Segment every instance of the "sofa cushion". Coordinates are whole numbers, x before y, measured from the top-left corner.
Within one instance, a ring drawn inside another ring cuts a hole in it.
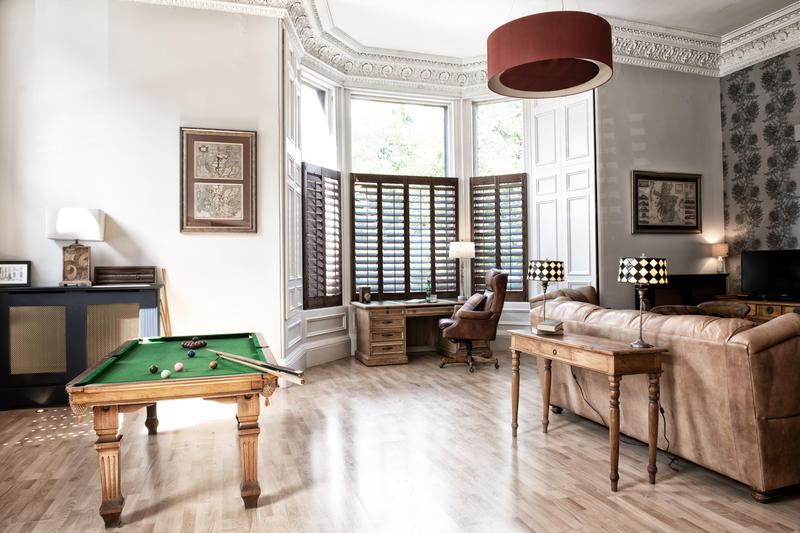
[[[721,317],[734,318],[745,318],[750,311],[750,306],[741,302],[709,301],[698,304],[698,308],[704,311],[705,314]]]

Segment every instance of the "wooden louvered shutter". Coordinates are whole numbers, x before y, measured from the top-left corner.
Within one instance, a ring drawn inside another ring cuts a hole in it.
[[[474,177],[470,181],[470,193],[472,216],[472,236],[476,249],[476,256],[472,263],[472,292],[478,292],[484,289],[484,280],[486,272],[491,268],[499,268],[509,274],[506,299],[510,301],[523,301],[527,299],[527,283],[525,277],[525,265],[527,261],[527,232],[526,185],[527,177],[525,173],[499,176]]]
[[[443,298],[456,296],[458,291],[455,261],[448,257],[449,242],[457,240],[457,206],[458,180],[454,178],[411,177],[352,174],[353,192],[353,267],[354,295],[362,286],[369,286],[374,293],[374,299],[395,298],[415,298],[423,296],[429,280],[434,293]]]
[[[341,232],[341,181],[339,172],[303,162],[302,166],[303,182],[303,268],[304,272],[303,295],[303,308],[310,309],[342,305]]]

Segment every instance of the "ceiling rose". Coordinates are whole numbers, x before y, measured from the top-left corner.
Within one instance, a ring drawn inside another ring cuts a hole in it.
[[[550,98],[580,93],[602,85],[612,77],[612,54],[611,27],[604,18],[589,13],[574,11],[558,11],[535,14],[511,21],[501,26],[491,33],[487,40],[487,54],[488,88],[496,93],[515,98]]]

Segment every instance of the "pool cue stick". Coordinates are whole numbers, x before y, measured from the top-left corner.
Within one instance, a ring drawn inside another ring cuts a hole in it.
[[[271,374],[284,379],[300,385],[306,384],[301,372],[297,374],[286,372],[282,370],[271,368],[269,366],[261,366],[230,356],[234,355],[209,349],[208,349],[206,350],[214,353],[217,357],[236,363],[253,368],[262,372]],[[260,363],[264,365],[265,363],[246,358],[242,358],[251,361]]]
[[[269,363],[255,359],[239,355],[211,349],[206,349],[216,354],[220,354],[242,360],[249,363],[272,369],[278,371],[291,374],[299,377],[303,377],[304,372],[302,371],[291,368]]]
[[[165,313],[165,332],[166,336],[172,336],[171,320],[168,301],[167,288],[167,279],[166,268],[162,267],[162,276],[163,300]]]

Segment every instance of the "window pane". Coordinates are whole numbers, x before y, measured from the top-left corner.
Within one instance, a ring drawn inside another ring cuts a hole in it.
[[[446,171],[445,151],[446,108],[442,106],[419,105],[358,99],[353,99],[351,105],[352,149],[352,167],[355,172],[364,173],[427,176],[444,176]]]
[[[523,129],[522,102],[518,100],[476,105],[475,116],[477,175],[482,176],[508,174],[524,171],[523,152]]]
[[[336,142],[334,133],[332,129],[333,122],[330,118],[328,106],[328,92],[306,84],[301,84],[301,149],[304,160],[319,166],[332,168],[336,167]]]

